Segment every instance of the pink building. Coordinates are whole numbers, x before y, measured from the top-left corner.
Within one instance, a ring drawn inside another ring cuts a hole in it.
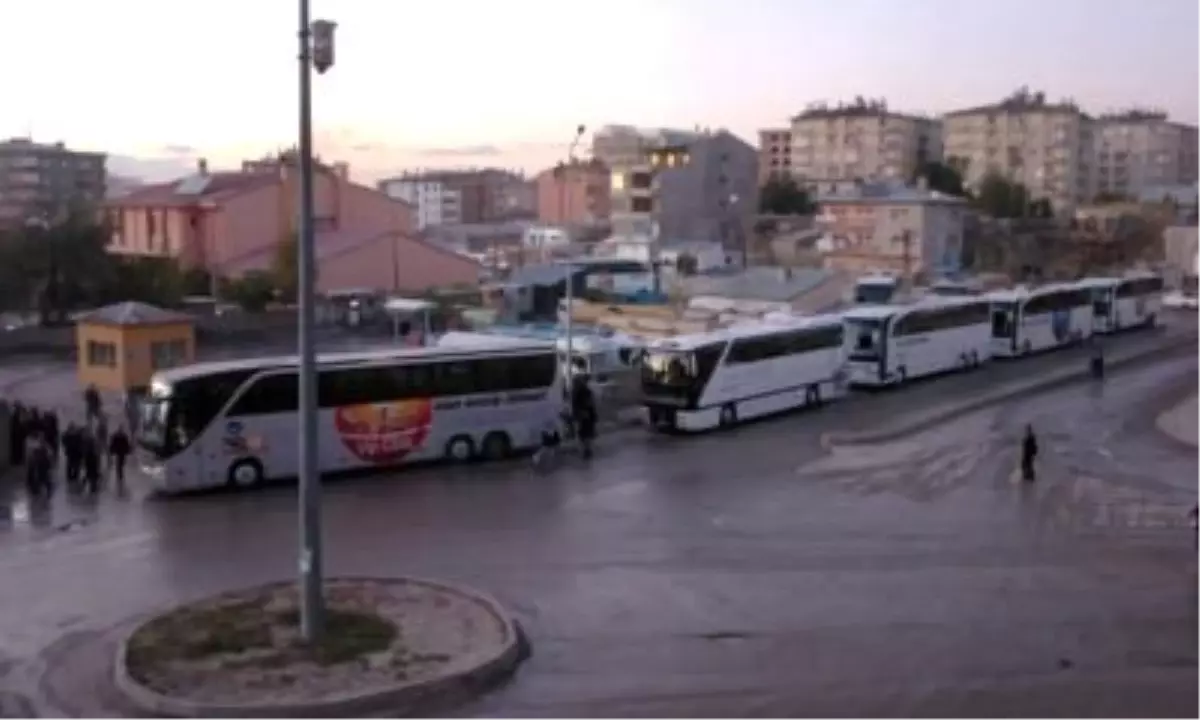
[[[560,225],[589,225],[608,220],[611,213],[611,183],[609,169],[596,159],[547,169],[538,174],[535,179],[537,199],[538,219],[544,223]]]
[[[237,277],[251,270],[270,270],[280,243],[295,234],[298,215],[298,173],[293,159],[283,156],[275,160],[246,163],[241,172],[210,172],[202,160],[196,174],[178,181],[142,187],[107,204],[107,216],[114,229],[109,251],[120,255],[174,257],[184,266],[206,268],[219,277]],[[437,286],[478,282],[480,268],[474,261],[416,239],[412,206],[349,180],[345,165],[329,167],[319,164],[314,183],[318,287],[322,292],[352,287],[413,292]]]

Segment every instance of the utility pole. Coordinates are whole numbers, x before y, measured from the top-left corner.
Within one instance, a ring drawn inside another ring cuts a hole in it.
[[[315,348],[315,304],[314,211],[311,90],[311,66],[323,73],[333,65],[333,32],[336,24],[325,21],[310,22],[309,0],[299,0],[299,123],[298,160],[300,168],[300,210],[298,242],[299,368],[298,372],[300,521],[301,636],[306,643],[313,644],[320,640],[323,630],[323,578],[317,414],[317,368]]]
[[[573,307],[574,291],[573,287],[574,277],[572,257],[569,250],[565,268],[565,292],[566,314],[564,326],[565,335],[566,379],[569,390],[573,381],[574,373],[573,350]],[[567,168],[574,164],[574,151],[586,130],[586,126],[582,124],[577,126],[575,134],[567,149]],[[565,171],[560,178],[560,198],[565,198]],[[560,206],[560,220],[565,230],[565,201]]]

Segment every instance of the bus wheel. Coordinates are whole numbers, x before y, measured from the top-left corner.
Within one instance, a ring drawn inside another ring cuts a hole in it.
[[[720,412],[719,423],[721,427],[728,427],[737,423],[737,413],[735,405],[731,404],[724,405]]]
[[[460,435],[452,438],[448,441],[445,450],[445,454],[448,459],[454,462],[463,463],[470,461],[475,457],[475,449],[474,444],[470,437],[465,435]]]
[[[501,460],[509,457],[511,453],[511,443],[507,433],[500,431],[494,431],[486,435],[483,440],[482,447],[482,455],[485,459],[492,460]]]
[[[232,464],[228,470],[227,485],[236,488],[246,488],[260,484],[264,478],[264,470],[262,465],[257,459],[243,459]]]

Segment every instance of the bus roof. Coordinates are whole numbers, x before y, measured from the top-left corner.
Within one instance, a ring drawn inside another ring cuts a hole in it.
[[[712,343],[729,341],[743,338],[763,336],[794,330],[842,325],[841,315],[831,314],[798,317],[789,322],[782,319],[776,319],[769,322],[750,322],[738,324],[708,332],[682,335],[654,340],[648,345],[648,349],[673,350],[692,350]]]
[[[849,309],[843,313],[843,317],[848,320],[878,320],[906,314],[913,311],[934,308],[949,308],[990,302],[989,298],[981,295],[955,296],[926,295],[914,301],[903,304],[862,306]]]
[[[465,357],[483,351],[515,352],[528,351],[550,352],[553,348],[550,343],[525,341],[509,338],[495,338],[496,342],[470,347],[459,346],[441,347],[399,347],[365,351],[319,354],[317,358],[318,365],[368,364],[400,359],[455,357]],[[196,363],[155,373],[154,380],[169,383],[225,372],[294,367],[300,362],[297,355],[284,356],[272,356]]]
[[[1076,290],[1090,287],[1085,280],[1065,283],[1053,283],[1030,288],[1023,286],[1019,286],[1010,290],[1003,290],[990,293],[986,296],[990,301],[1009,302],[1027,299],[1041,295],[1070,290]]]

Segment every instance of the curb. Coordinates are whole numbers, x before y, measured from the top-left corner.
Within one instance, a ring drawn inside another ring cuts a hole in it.
[[[457,704],[473,699],[490,685],[515,671],[518,664],[530,655],[528,639],[514,619],[491,597],[480,592],[441,582],[406,576],[389,578],[356,576],[336,576],[326,580],[412,583],[463,596],[482,606],[504,625],[507,641],[500,651],[481,660],[472,655],[451,665],[437,676],[417,681],[398,683],[390,687],[346,693],[308,702],[242,703],[207,703],[169,696],[146,687],[131,676],[127,666],[128,643],[134,634],[155,616],[139,622],[121,638],[116,651],[114,671],[114,687],[125,700],[141,711],[157,717],[205,718],[242,718],[303,717],[308,718],[363,717],[386,712],[388,717],[419,715],[429,707]],[[267,587],[280,583],[266,583],[258,587]]]
[[[909,435],[1000,403],[1028,395],[1037,394],[1067,384],[1084,380],[1089,376],[1087,370],[1075,369],[1055,373],[1027,384],[998,391],[939,410],[895,427],[856,432],[841,432],[823,433],[820,437],[821,448],[830,452],[835,446],[849,446],[885,442]],[[1106,370],[1113,370],[1156,356],[1171,356],[1183,349],[1196,350],[1196,337],[1174,338],[1160,345],[1140,349],[1107,361]]]

